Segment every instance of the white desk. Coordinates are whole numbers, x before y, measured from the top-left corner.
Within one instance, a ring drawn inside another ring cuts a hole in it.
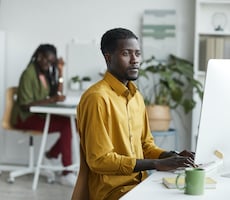
[[[164,200],[191,200],[189,199],[196,200],[229,200],[230,196],[230,178],[227,178],[221,177],[217,175],[208,175],[213,178],[217,181],[216,189],[205,189],[204,195],[196,196],[188,195],[184,194],[182,190],[174,189],[167,189],[162,183],[162,178],[165,177],[175,176],[177,174],[166,172],[160,172],[154,171],[150,176],[121,198],[119,199],[122,200],[151,200],[155,199]]]
[[[71,166],[65,167],[65,169],[74,170],[80,169],[79,168],[80,164],[79,153],[79,138],[77,137],[77,133],[75,120],[76,114],[76,106],[78,102],[77,101],[76,105],[68,106],[63,105],[63,107],[61,104],[49,106],[34,106],[30,107],[30,111],[36,113],[45,113],[46,115],[46,119],[42,137],[42,139],[39,152],[37,164],[34,177],[33,186],[32,185],[33,190],[36,190],[38,182],[41,167],[42,168],[47,168],[47,166],[42,166],[42,159],[44,155],[45,147],[47,139],[48,131],[50,122],[50,118],[51,114],[56,114],[63,115],[71,117],[70,118],[72,133],[73,148],[76,156],[75,162]],[[57,170],[63,169],[64,168],[56,167],[49,167],[50,169]]]

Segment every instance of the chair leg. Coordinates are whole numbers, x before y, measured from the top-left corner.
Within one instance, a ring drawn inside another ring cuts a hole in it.
[[[33,136],[30,136],[29,139],[29,162],[27,167],[22,167],[19,169],[12,171],[9,175],[8,182],[13,183],[16,177],[22,176],[27,174],[31,174],[34,173],[35,169],[34,164],[34,147]]]
[[[23,167],[21,166],[12,165],[8,165],[2,164],[4,165],[0,165],[0,174],[4,171],[13,171],[18,170],[24,168],[24,165]]]

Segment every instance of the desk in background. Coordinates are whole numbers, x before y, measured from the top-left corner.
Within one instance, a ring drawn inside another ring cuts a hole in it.
[[[175,173],[169,172],[163,172],[153,171],[153,173],[146,179],[121,198],[119,199],[122,200],[151,200],[155,199],[164,200],[219,200],[229,200],[230,196],[230,191],[229,187],[230,183],[230,178],[228,178],[222,177],[217,174],[213,175],[208,175],[217,181],[217,184],[215,189],[205,189],[204,195],[200,195],[196,196],[192,195],[187,195],[183,193],[183,190],[173,189],[169,189],[165,187],[162,183],[162,178],[165,177],[175,177],[176,175]]]
[[[76,116],[76,106],[78,103],[77,101],[76,103],[71,105],[69,104],[56,104],[40,106],[34,106],[30,107],[30,111],[36,113],[44,113],[46,114],[46,118],[45,125],[43,131],[42,139],[39,152],[37,164],[35,172],[34,179],[32,187],[33,190],[36,190],[38,182],[40,171],[41,168],[45,168],[47,167],[42,165],[42,159],[44,155],[46,142],[47,140],[49,126],[50,122],[50,118],[51,114],[69,116],[71,125],[72,133],[72,141],[74,153],[76,156],[75,161],[72,165],[67,167],[68,170],[75,170],[79,169],[80,163],[79,154],[80,156],[79,149],[79,140],[76,128],[76,124],[75,120]],[[60,170],[60,167],[52,167],[54,168],[49,167],[49,169],[58,170]]]

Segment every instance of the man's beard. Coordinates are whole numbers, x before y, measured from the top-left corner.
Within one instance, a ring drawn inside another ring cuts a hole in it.
[[[130,81],[134,81],[138,79],[138,75],[137,77],[127,77],[127,80]]]
[[[126,76],[126,80],[130,81],[134,81],[138,79],[139,75],[139,73],[135,76],[130,76],[127,72]]]

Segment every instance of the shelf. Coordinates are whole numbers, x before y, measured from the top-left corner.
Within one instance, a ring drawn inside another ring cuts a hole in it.
[[[215,0],[214,1],[210,0],[201,0],[199,1],[198,2],[198,3],[203,4],[230,4],[230,1],[226,0],[215,1]]]
[[[198,76],[202,76],[200,77],[206,76],[206,72],[204,71],[199,71],[195,74]]]
[[[210,35],[215,36],[230,36],[230,32],[218,31],[207,31],[205,32],[198,32],[199,35],[204,36]]]
[[[194,61],[193,59],[194,67],[194,76],[200,81],[204,84],[205,83],[207,66],[209,59],[229,59],[230,57],[230,0],[196,0],[195,26],[194,56]],[[199,119],[202,103],[197,97],[194,92],[194,97],[197,103],[196,107],[193,109],[192,120],[192,136],[191,141],[192,149],[195,149],[196,145],[196,137],[195,137],[199,123]]]

